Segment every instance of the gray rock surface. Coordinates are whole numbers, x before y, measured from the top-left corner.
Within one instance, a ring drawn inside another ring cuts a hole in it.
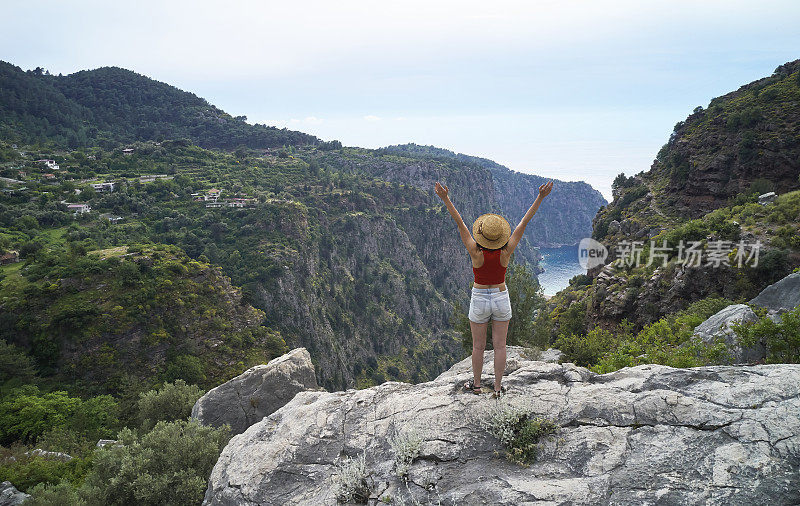
[[[776,200],[777,196],[775,192],[767,192],[769,193],[762,194],[758,196],[758,203],[762,205],[765,205],[773,202]]]
[[[49,451],[39,448],[38,448],[25,452],[25,455],[34,455],[49,458],[57,459],[65,461],[69,461],[73,459],[73,457],[66,453],[60,452]]]
[[[743,348],[737,345],[737,337],[732,327],[733,322],[746,322],[757,321],[758,317],[747,304],[736,304],[728,306],[710,317],[694,329],[694,335],[699,337],[705,342],[711,344],[719,337],[723,337],[733,358],[733,364],[752,363],[766,358],[766,348],[763,343],[759,343],[749,348]]]
[[[21,492],[13,486],[11,482],[5,481],[0,484],[0,506],[16,506],[22,504],[27,499],[32,497],[28,494]]]
[[[552,348],[537,353],[520,346],[507,346],[506,369],[505,375],[519,368],[521,364],[527,361],[536,360],[546,362],[557,363],[563,355],[562,351]],[[471,357],[467,357],[454,365],[447,371],[441,374],[437,379],[449,378],[453,378],[463,374],[472,372],[472,366]],[[484,353],[484,361],[482,377],[494,376],[494,350],[489,350]]]
[[[193,406],[191,417],[203,424],[218,427],[226,423],[230,424],[233,434],[240,434],[250,426],[277,410],[292,399],[298,392],[318,388],[314,368],[308,351],[304,348],[297,348],[263,365],[254,366],[238,376],[204,394]]]
[[[796,272],[788,275],[779,281],[767,287],[759,293],[756,297],[749,301],[750,304],[756,305],[780,312],[783,311],[788,311],[800,306],[800,272]]]
[[[497,505],[627,505],[758,504],[787,505],[800,503],[800,365],[712,366],[683,369],[647,364],[600,375],[573,364],[533,361],[519,355],[509,361],[506,398],[497,400],[460,391],[471,372],[461,363],[431,382],[412,385],[393,381],[367,389],[331,393],[316,391],[299,393],[291,402],[229,441],[212,471],[204,505],[336,505],[337,462],[364,453],[371,505],[390,497],[390,504]],[[526,402],[533,414],[547,417],[562,426],[556,435],[541,440],[535,464],[523,467],[504,459],[499,441],[476,423],[490,410]],[[423,435],[418,455],[411,461],[407,482],[398,478],[391,438],[410,430]]]

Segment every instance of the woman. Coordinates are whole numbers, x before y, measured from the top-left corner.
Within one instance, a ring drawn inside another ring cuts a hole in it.
[[[474,377],[464,387],[476,394],[482,394],[481,379],[484,351],[489,318],[493,319],[494,372],[494,397],[498,398],[506,391],[502,384],[502,377],[506,364],[506,339],[509,322],[512,316],[510,301],[505,283],[505,274],[511,255],[522,238],[528,222],[532,219],[542,201],[551,191],[554,182],[550,181],[539,186],[539,194],[512,234],[508,222],[500,215],[489,213],[480,216],[473,224],[473,238],[460,215],[448,197],[449,188],[437,182],[435,186],[436,194],[442,199],[456,223],[462,240],[471,258],[474,275],[470,307],[468,316],[473,340],[472,361]]]

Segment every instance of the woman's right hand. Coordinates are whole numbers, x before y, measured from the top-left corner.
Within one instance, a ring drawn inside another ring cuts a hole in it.
[[[446,201],[449,197],[448,198],[449,189],[446,185],[442,185],[438,182],[436,182],[435,187],[436,194],[444,201]]]

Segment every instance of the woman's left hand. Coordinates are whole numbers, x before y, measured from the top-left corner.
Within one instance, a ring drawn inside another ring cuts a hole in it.
[[[551,191],[553,186],[553,182],[551,180],[550,182],[540,185],[539,190],[539,197],[541,198],[545,198]]]
[[[444,186],[442,185],[438,182],[436,182],[435,187],[436,194],[444,201],[448,199],[449,188],[445,185]]]

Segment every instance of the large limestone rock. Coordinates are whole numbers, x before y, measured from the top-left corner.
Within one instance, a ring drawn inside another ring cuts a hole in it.
[[[0,484],[0,506],[15,506],[20,505],[27,499],[31,497],[31,496],[16,489],[11,482],[5,481]]]
[[[198,400],[193,407],[191,416],[204,424],[217,427],[226,423],[230,424],[233,434],[240,434],[250,426],[277,410],[288,402],[300,391],[318,389],[314,368],[308,351],[304,348],[298,348],[272,360],[268,364],[255,366],[227,382],[209,391]]]
[[[754,298],[748,302],[753,305],[764,307],[770,310],[779,312],[788,311],[800,306],[800,271],[789,275],[777,282],[767,287]]]
[[[732,323],[737,322],[745,323],[759,320],[757,316],[750,307],[745,304],[736,304],[728,306],[710,317],[694,329],[694,335],[699,337],[706,343],[712,344],[719,336],[723,338],[733,358],[733,363],[737,364],[758,362],[766,357],[766,346],[761,342],[749,348],[743,348],[737,344],[737,335],[733,330]]]
[[[522,347],[516,346],[507,346],[506,370],[505,375],[520,368],[522,363],[537,360],[545,362],[557,363],[564,353],[559,350],[552,348],[539,352]],[[467,357],[454,365],[447,371],[441,374],[437,379],[450,378],[454,378],[465,373],[471,373],[472,369],[471,357]],[[484,353],[484,360],[482,377],[490,374],[493,378],[494,370],[494,352],[491,350]]]
[[[392,381],[373,388],[340,392],[302,392],[282,408],[230,440],[212,471],[204,505],[336,505],[337,459],[364,454],[371,505],[382,498],[391,504],[496,505],[762,504],[781,505],[800,504],[800,365],[714,366],[679,369],[657,365],[642,365],[600,375],[570,363],[547,363],[516,356],[504,380],[509,395],[499,400],[460,391],[472,372],[458,365],[432,382],[413,385]],[[521,467],[504,459],[499,441],[476,424],[489,408],[528,401],[532,413],[548,417],[562,426],[558,434],[543,440],[535,464]],[[407,483],[397,477],[391,437],[416,429],[424,439],[409,468]]]

